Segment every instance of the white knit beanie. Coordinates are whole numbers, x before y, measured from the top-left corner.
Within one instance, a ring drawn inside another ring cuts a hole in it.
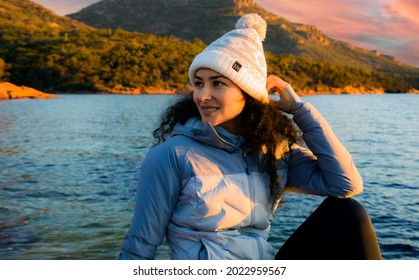
[[[262,43],[266,36],[266,30],[267,26],[265,21],[259,14],[246,14],[239,19],[236,24],[235,29],[225,34],[207,47],[206,49],[196,56],[189,69],[189,78],[192,84],[197,70],[201,68],[209,68],[223,75],[232,81],[249,95],[256,99],[265,103],[269,102],[268,94],[266,87],[267,68]]]

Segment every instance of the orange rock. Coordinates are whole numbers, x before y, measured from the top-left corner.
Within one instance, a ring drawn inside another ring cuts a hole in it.
[[[54,98],[58,98],[58,96],[52,94],[48,94],[29,87],[23,86],[17,86],[11,83],[7,82],[0,82],[0,99],[15,99],[28,98],[39,99]]]
[[[419,90],[415,89],[411,89],[407,92],[410,94],[419,94]]]

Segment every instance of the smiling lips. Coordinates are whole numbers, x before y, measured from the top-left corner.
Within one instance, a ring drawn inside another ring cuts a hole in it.
[[[210,115],[216,111],[220,109],[220,107],[204,106],[200,106],[201,110],[204,115]]]

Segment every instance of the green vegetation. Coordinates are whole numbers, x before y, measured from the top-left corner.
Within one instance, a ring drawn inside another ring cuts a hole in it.
[[[2,56],[14,66],[11,72],[13,82],[32,86],[41,89],[48,89],[52,91],[100,91],[142,89],[149,87],[167,88],[180,88],[184,86],[187,79],[188,64],[196,53],[203,49],[203,44],[182,42],[175,39],[159,38],[151,35],[135,34],[120,30],[110,32],[106,30],[93,30],[85,33],[79,32],[63,33],[47,38],[36,37],[25,44],[20,44],[7,49]]]
[[[318,60],[288,55],[283,56],[279,55],[274,56],[267,54],[267,60],[270,67],[268,71],[282,77],[286,77],[288,81],[298,91],[306,93],[312,93],[316,92],[325,93],[357,93],[374,92],[403,93],[408,92],[415,88],[419,88],[419,76],[412,76],[396,74],[389,74],[358,68],[353,68],[345,66],[341,66]]]
[[[202,40],[185,41],[172,37],[162,37],[146,34],[121,30],[103,29],[92,28],[67,17],[60,17],[32,2],[25,0],[2,0],[0,4],[0,79],[7,79],[14,84],[23,85],[50,92],[112,92],[135,91],[146,92],[150,89],[171,90],[181,90],[188,81],[188,68],[194,56],[206,47]],[[275,55],[267,52],[269,72],[285,76],[297,91],[307,92],[311,90],[323,92],[336,92],[336,88],[352,87],[370,90],[382,89],[386,92],[406,92],[414,88],[419,89],[419,80],[418,75],[378,73],[368,69],[342,66],[319,60],[300,57],[293,55]]]
[[[195,55],[205,47],[201,41],[183,42],[177,39],[129,32],[121,30],[112,30],[91,28],[65,17],[59,17],[28,1],[19,1],[7,1],[0,3],[0,56],[3,60],[12,65],[10,81],[16,84],[30,86],[42,90],[55,91],[119,91],[137,89],[144,90],[150,87],[154,87],[163,89],[182,88],[187,80],[187,71],[189,64]]]
[[[9,80],[8,79],[9,74],[10,75],[8,71],[9,67],[10,66],[6,64],[4,60],[0,58],[0,82]]]

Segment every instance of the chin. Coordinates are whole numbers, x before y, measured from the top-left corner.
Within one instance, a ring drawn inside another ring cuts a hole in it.
[[[215,121],[208,118],[202,118],[201,116],[201,119],[202,123],[206,124],[209,123],[213,126],[215,126],[219,124],[219,123]]]

